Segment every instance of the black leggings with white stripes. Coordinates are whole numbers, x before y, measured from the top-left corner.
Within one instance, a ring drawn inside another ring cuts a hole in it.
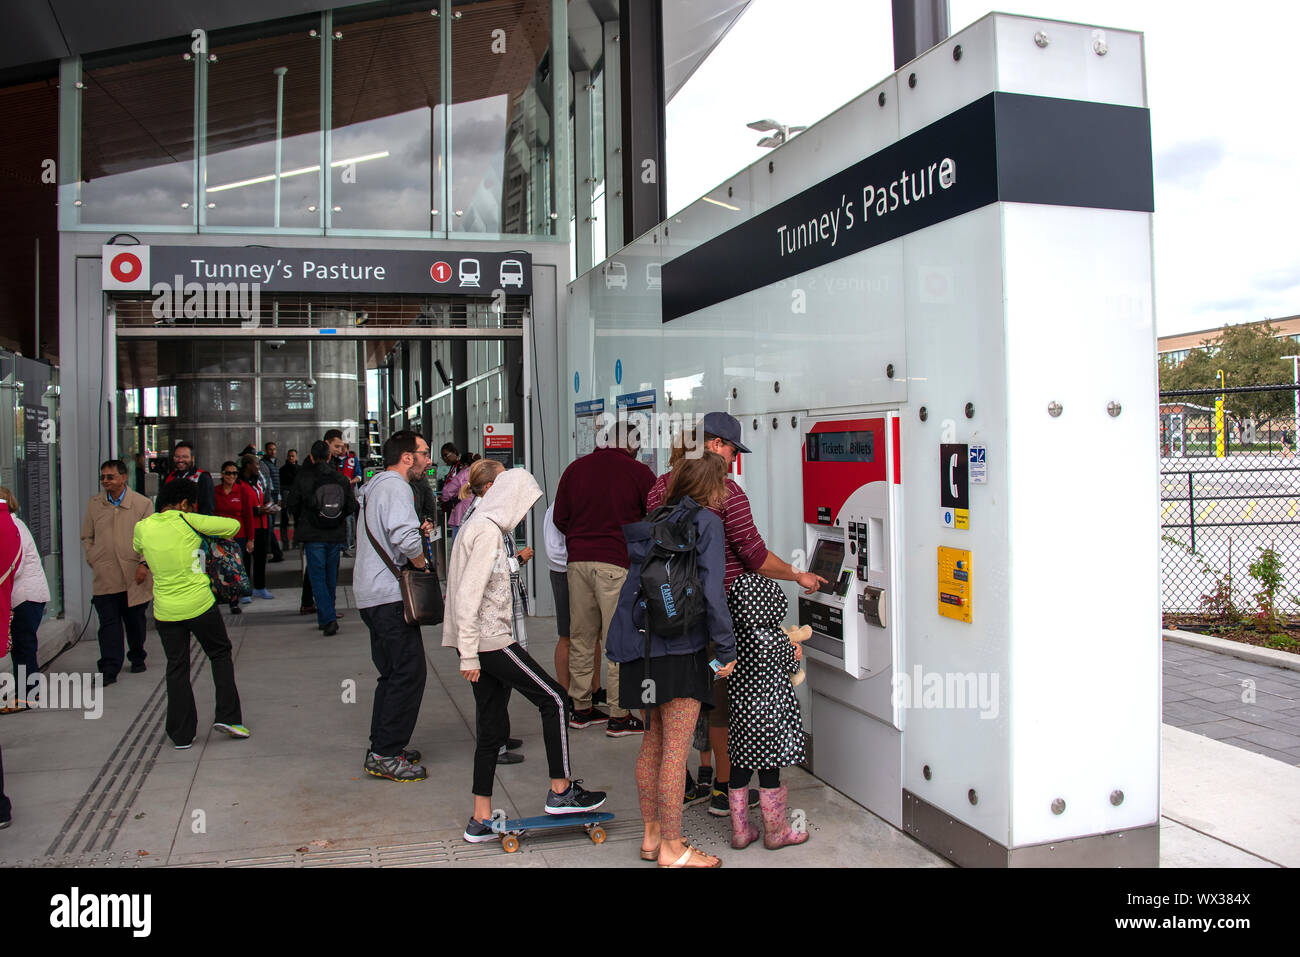
[[[510,728],[507,708],[511,690],[517,691],[539,708],[550,776],[553,780],[571,778],[565,690],[538,665],[517,642],[503,649],[479,653],[480,675],[473,688],[476,705],[476,746],[473,777],[473,795],[491,797],[499,749],[506,743]]]

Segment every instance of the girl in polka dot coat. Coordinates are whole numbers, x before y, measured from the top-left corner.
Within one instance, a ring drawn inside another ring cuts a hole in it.
[[[807,830],[790,828],[786,811],[787,790],[780,782],[780,769],[805,761],[802,715],[789,678],[798,670],[802,651],[780,630],[788,605],[784,593],[773,580],[753,573],[739,576],[727,595],[737,647],[737,663],[727,685],[732,709],[727,743],[732,765],[729,796],[732,825],[732,847],[742,849],[758,837],[758,830],[750,823],[747,802],[748,786],[754,772],[758,771],[765,846],[774,849],[807,841]]]

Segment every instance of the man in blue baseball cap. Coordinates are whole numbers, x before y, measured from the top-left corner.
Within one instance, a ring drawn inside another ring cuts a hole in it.
[[[741,442],[741,427],[739,421],[733,416],[725,412],[709,412],[704,416],[702,424],[706,439],[706,448],[709,441],[720,440],[730,444],[736,453],[751,453],[750,449]],[[729,463],[734,459],[734,455],[729,458]]]

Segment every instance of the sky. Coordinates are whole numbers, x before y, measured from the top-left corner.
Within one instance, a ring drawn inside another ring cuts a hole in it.
[[[1300,31],[1300,3],[1286,0],[1046,0],[997,0],[949,0],[951,33],[956,33],[991,10],[1144,32],[1155,176],[1154,248],[1157,334],[1167,335],[1300,314],[1300,243],[1295,235],[1300,212],[1300,130],[1295,61]],[[890,0],[755,0],[668,107],[666,174],[669,212],[682,208],[765,153],[746,122],[769,117],[790,125],[810,125],[893,72]]]

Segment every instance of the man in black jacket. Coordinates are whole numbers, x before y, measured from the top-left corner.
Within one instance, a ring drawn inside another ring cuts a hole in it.
[[[303,545],[319,626],[327,637],[338,633],[335,593],[340,556],[346,542],[346,519],[359,510],[350,482],[329,463],[329,449],[325,442],[317,441],[311,448],[311,464],[303,467],[286,497],[286,507],[295,517],[295,536]]]
[[[172,469],[163,479],[161,485],[165,485],[175,480],[184,479],[196,481],[199,491],[199,500],[197,504],[197,510],[200,514],[215,515],[215,489],[211,475],[204,470],[198,468],[195,461],[193,446],[187,441],[180,441],[175,445],[172,455]]]
[[[286,461],[279,469],[279,492],[282,496],[286,496],[295,483],[300,467],[297,460],[297,449],[289,449],[286,454]],[[280,531],[282,543],[284,548],[290,547],[291,543],[288,532],[288,524],[289,512],[285,508],[280,514]]]

